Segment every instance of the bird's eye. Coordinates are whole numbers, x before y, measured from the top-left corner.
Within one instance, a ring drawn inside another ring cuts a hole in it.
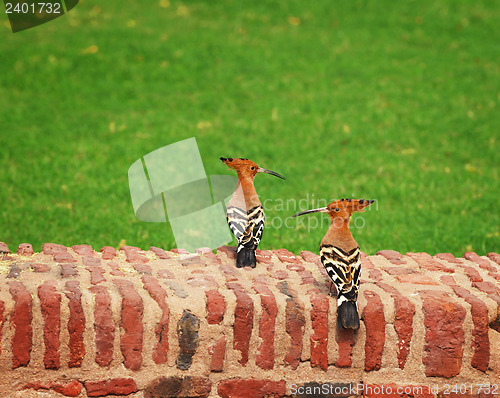
[[[334,209],[335,212],[339,212],[340,210],[338,207]]]
[[[256,168],[253,166],[252,165],[251,170],[254,170]]]

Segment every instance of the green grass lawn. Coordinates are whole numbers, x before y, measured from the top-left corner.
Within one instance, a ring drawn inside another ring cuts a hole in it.
[[[287,248],[296,253],[302,250],[316,251],[327,227],[326,215],[310,215],[305,221],[324,223],[310,229],[287,216],[333,199],[347,197],[377,199],[376,207],[354,218],[352,230],[363,251],[372,254],[379,250],[450,252],[458,256],[469,250],[482,254],[500,250],[499,207],[500,79],[500,2],[492,0],[391,1],[387,0],[347,1],[167,1],[84,0],[68,14],[40,27],[12,34],[5,17],[0,29],[0,239],[14,251],[19,243],[29,242],[39,251],[44,241],[68,245],[88,243],[98,250],[105,245],[176,247],[168,224],[143,223],[135,218],[130,197],[127,173],[129,166],[143,155],[168,144],[191,137],[197,139],[207,174],[231,174],[218,157],[246,157],[287,177],[286,182],[268,175],[257,175],[256,186],[262,200],[269,199],[266,208],[268,223],[260,247],[264,249]]]

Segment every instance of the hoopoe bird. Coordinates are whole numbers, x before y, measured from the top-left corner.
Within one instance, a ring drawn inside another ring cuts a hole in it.
[[[283,179],[286,179],[276,172],[261,168],[255,162],[242,158],[227,158],[221,157],[220,159],[224,164],[237,171],[238,181],[237,186],[228,204],[226,211],[226,215],[229,226],[231,230],[238,242],[236,261],[237,268],[248,266],[254,268],[256,265],[256,250],[260,242],[264,228],[265,218],[263,207],[260,201],[254,186],[254,179],[257,173],[267,173]]]
[[[361,267],[359,246],[353,237],[349,228],[349,222],[351,215],[355,212],[364,212],[365,208],[374,202],[373,200],[355,199],[339,199],[324,207],[301,212],[294,215],[296,216],[318,212],[328,213],[331,219],[331,224],[326,234],[321,241],[320,248],[321,261],[331,280],[337,288],[337,320],[340,328],[358,330],[360,325],[357,304]]]

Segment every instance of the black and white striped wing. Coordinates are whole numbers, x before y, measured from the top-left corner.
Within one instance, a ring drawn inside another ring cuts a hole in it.
[[[228,224],[233,234],[239,242],[241,238],[244,234],[247,229],[248,225],[248,216],[246,211],[240,208],[233,206],[228,206],[226,212],[226,216]]]
[[[331,245],[323,245],[320,250],[321,260],[329,276],[336,286],[340,297],[341,295],[350,300],[357,300],[359,285],[359,279],[361,266],[360,257],[360,252],[359,247],[357,247],[348,252],[346,252],[339,248]]]
[[[263,207],[260,205],[254,207],[247,212],[240,208],[232,206],[227,208],[227,213],[226,213],[229,226],[238,241],[238,252],[243,247],[247,247],[252,249],[256,249],[261,239],[265,221],[265,217]]]

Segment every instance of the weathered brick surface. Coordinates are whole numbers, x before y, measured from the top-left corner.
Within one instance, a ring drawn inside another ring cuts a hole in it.
[[[260,296],[262,312],[259,328],[259,337],[263,340],[258,350],[256,361],[257,366],[263,369],[273,369],[274,365],[275,350],[274,349],[276,316],[278,311],[276,301],[273,293],[266,285],[258,285],[253,288]]]
[[[254,379],[233,379],[220,382],[218,388],[218,393],[221,397],[234,398],[252,398],[275,397],[283,397],[286,393],[286,385],[285,380],[278,381]]]
[[[381,366],[383,352],[385,341],[385,321],[382,302],[379,296],[375,293],[371,291],[367,291],[364,293],[367,300],[367,303],[364,309],[363,318],[366,328],[365,357],[365,371],[379,370]]]
[[[99,381],[85,381],[85,387],[88,397],[98,397],[110,395],[128,395],[138,391],[136,384],[134,380],[129,378],[118,378],[114,379]]]
[[[234,318],[235,316],[233,331],[234,340],[233,345],[234,349],[240,351],[241,355],[239,362],[242,365],[246,365],[248,361],[250,340],[253,327],[253,321],[254,303],[250,297],[239,284],[228,282],[227,287],[233,291],[236,297],[236,307],[234,311]]]
[[[312,305],[311,314],[313,333],[310,338],[311,348],[311,367],[319,367],[326,371],[328,367],[328,323],[329,301],[328,296],[316,291],[312,293],[310,300]]]
[[[82,294],[80,289],[80,285],[79,281],[67,281],[65,285],[66,289],[65,294],[69,301],[69,308],[70,312],[68,322],[69,342],[70,356],[68,364],[69,367],[80,367],[83,361],[85,353],[85,348],[83,338],[86,323],[81,298]]]
[[[426,376],[433,376],[452,377],[458,375],[461,369],[463,355],[464,331],[462,326],[466,313],[465,309],[447,294],[436,291],[424,291],[422,294],[423,300],[424,324],[426,329],[425,340],[425,355],[422,361],[426,367],[425,372]]]
[[[500,384],[500,364],[498,345],[500,341],[500,256],[494,252],[482,257],[468,252],[461,259],[447,254],[406,253],[384,251],[372,256],[362,255],[361,283],[358,304],[362,322],[358,332],[337,329],[335,287],[329,292],[329,281],[317,253],[303,251],[298,256],[284,249],[272,251],[259,250],[257,268],[237,269],[234,265],[235,248],[221,247],[216,253],[201,247],[194,255],[182,250],[167,250],[152,247],[147,251],[126,245],[118,251],[109,246],[97,251],[87,245],[66,246],[51,243],[44,245],[41,253],[32,253],[30,244],[20,245],[14,254],[3,244],[0,266],[0,389],[6,397],[41,396],[129,396],[255,397],[312,396],[290,391],[292,383],[310,390],[321,388],[325,382],[338,389],[361,384],[366,391],[358,394],[328,394],[323,396],[446,397],[442,393],[445,384],[467,383]],[[426,388],[416,392],[396,392],[397,387],[415,387],[440,385],[440,395]],[[476,391],[466,397],[484,397]]]
[[[117,278],[114,282],[118,288],[122,297],[121,316],[121,326],[123,330],[120,347],[124,358],[124,364],[127,369],[137,370],[141,367],[142,361],[143,329],[142,317],[143,313],[143,304],[141,296],[137,292],[130,281]]]
[[[43,333],[45,349],[44,356],[44,364],[46,369],[58,369],[60,365],[60,355],[59,351],[60,343],[60,311],[61,295],[56,290],[56,281],[48,281],[38,287],[38,295],[40,300],[42,316],[43,316]]]
[[[101,366],[107,366],[111,363],[113,354],[113,344],[115,333],[115,325],[113,321],[111,306],[111,299],[108,290],[103,286],[94,286],[89,289],[94,295],[94,300],[95,304],[94,309],[95,352],[95,362]]]
[[[12,357],[12,368],[17,368],[21,366],[26,366],[30,362],[30,358],[32,347],[32,299],[30,294],[23,283],[17,282],[8,282],[9,290],[15,303],[11,317],[11,326],[14,330],[13,331],[11,343]]]

